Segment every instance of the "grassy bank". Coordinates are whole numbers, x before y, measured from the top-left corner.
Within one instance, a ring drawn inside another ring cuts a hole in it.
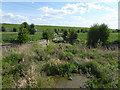
[[[92,80],[86,83],[85,82],[85,87],[90,88],[116,88],[120,87],[118,81],[119,76],[118,75],[118,50],[108,50],[105,48],[93,48],[89,49],[85,47],[81,44],[74,44],[74,45],[59,43],[60,44],[51,43],[48,45],[40,45],[38,42],[31,44],[24,44],[17,47],[13,47],[5,49],[5,46],[3,49],[3,61],[2,59],[3,64],[2,66],[3,70],[2,74],[3,78],[3,88],[10,87],[18,87],[23,88],[27,87],[36,88],[42,88],[46,87],[48,88],[55,87],[56,79],[53,77],[57,75],[63,77],[67,77],[68,79],[72,79],[71,75],[75,73],[80,74],[86,75]]]

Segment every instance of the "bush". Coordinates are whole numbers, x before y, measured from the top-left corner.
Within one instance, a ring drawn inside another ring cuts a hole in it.
[[[51,62],[47,62],[49,63],[46,63],[44,69],[43,69],[47,74],[48,75],[57,75],[66,76],[67,74],[68,78],[72,72],[77,72],[78,68],[76,64],[72,62],[56,63],[55,61],[55,63]]]
[[[95,47],[99,44],[105,44],[107,41],[110,34],[110,29],[108,29],[108,26],[104,24],[98,25],[99,24],[94,24],[96,25],[93,25],[90,29],[88,33],[88,37],[87,44],[89,46]]]
[[[46,53],[50,54],[54,54],[57,48],[57,46],[55,44],[51,43],[48,45],[47,46],[45,50]]]
[[[42,34],[43,39],[45,39],[49,40],[54,38],[54,32],[50,30],[46,29],[48,30],[44,30]]]
[[[62,60],[67,60],[72,61],[74,56],[71,52],[61,52],[59,55],[59,59]]]
[[[16,82],[17,82],[20,77],[24,77],[24,75],[22,71],[24,70],[22,69],[26,69],[27,65],[26,67],[23,63],[19,64],[18,62],[22,59],[23,56],[18,54],[10,54],[12,55],[3,58],[2,63],[2,84],[4,88],[11,88],[15,83]]]
[[[35,34],[36,30],[35,29],[35,25],[33,24],[32,23],[29,27],[29,33],[31,34]]]
[[[17,28],[14,27],[13,30],[13,32],[17,32]]]
[[[3,26],[2,25],[1,30],[2,32],[6,32],[6,28]]]
[[[28,30],[25,28],[23,28],[19,31],[18,36],[18,42],[20,43],[24,43],[28,42],[29,37],[28,36]]]

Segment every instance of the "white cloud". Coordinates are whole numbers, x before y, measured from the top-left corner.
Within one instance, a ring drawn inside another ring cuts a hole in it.
[[[115,11],[113,8],[101,5],[94,3],[78,3],[74,4],[67,4],[64,6],[60,8],[62,9],[57,9],[46,7],[42,7],[37,10],[44,12],[42,13],[47,14],[48,14],[52,16],[52,15],[56,16],[54,15],[61,16],[72,14],[78,13],[79,14],[83,14],[89,11],[92,11],[94,9],[99,10],[114,11]]]
[[[5,23],[21,23],[25,21],[29,22],[29,19],[28,18],[24,16],[11,13],[7,13],[3,12],[2,15],[2,22]]]

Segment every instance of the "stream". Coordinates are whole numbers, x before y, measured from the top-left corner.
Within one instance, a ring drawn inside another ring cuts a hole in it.
[[[56,83],[56,88],[81,88],[79,87],[84,88],[85,88],[84,85],[84,84],[90,80],[90,79],[82,75],[72,75],[72,80],[68,80],[67,78],[60,78]]]

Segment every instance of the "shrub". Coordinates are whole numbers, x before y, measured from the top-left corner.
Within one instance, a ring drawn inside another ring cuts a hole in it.
[[[43,39],[45,39],[49,40],[54,38],[54,32],[50,30],[46,29],[48,30],[44,30],[42,34]]]
[[[48,75],[60,75],[64,76],[67,75],[69,77],[72,72],[77,72],[78,68],[76,64],[72,62],[66,62],[62,63],[58,62],[59,63],[53,62],[55,63],[51,62],[47,62],[49,63],[46,63],[44,69],[43,69],[47,74]]]
[[[3,58],[3,62],[2,64],[4,68],[4,66],[7,67],[8,65],[11,65],[11,66],[17,64],[19,62],[19,60],[21,60],[23,56],[22,55],[16,54],[13,53],[13,54],[11,54],[10,56],[7,56],[7,57]],[[7,64],[8,64],[8,65]]]
[[[2,25],[1,30],[2,32],[6,32],[6,28],[3,26]]]
[[[77,33],[78,32],[74,30],[70,30],[68,37],[69,39],[69,41],[72,45],[74,43],[78,36]]]
[[[20,77],[24,77],[24,75],[22,71],[24,70],[22,69],[26,69],[28,66],[29,65],[25,66],[22,62],[22,64],[18,64],[18,63],[22,58],[24,56],[17,54],[10,54],[12,55],[3,58],[2,63],[2,84],[4,88],[11,88],[15,83],[16,82],[17,82]]]
[[[29,27],[29,33],[31,34],[35,34],[36,30],[35,29],[35,25],[33,24],[32,23]]]
[[[47,46],[45,50],[45,52],[50,54],[54,54],[57,48],[57,46],[55,44],[51,43],[48,45]]]
[[[98,25],[99,24],[94,24],[96,25],[93,25],[90,29],[88,33],[88,38],[87,45],[94,47],[95,47],[99,44],[105,44],[107,41],[110,34],[110,29],[108,29],[108,26],[104,24]]]
[[[14,27],[13,30],[13,32],[17,32],[17,28]]]
[[[74,55],[70,52],[61,52],[59,55],[59,59],[62,60],[71,60],[69,61],[73,60]]]
[[[18,36],[18,42],[20,43],[24,43],[28,42],[29,37],[28,34],[28,30],[25,28],[23,28],[19,31]]]

